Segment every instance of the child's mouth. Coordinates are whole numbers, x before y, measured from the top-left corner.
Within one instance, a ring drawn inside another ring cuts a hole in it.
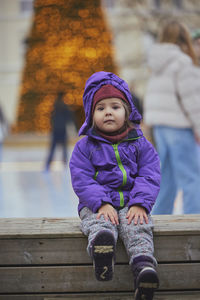
[[[114,120],[108,120],[104,121],[104,123],[107,123],[114,122]]]

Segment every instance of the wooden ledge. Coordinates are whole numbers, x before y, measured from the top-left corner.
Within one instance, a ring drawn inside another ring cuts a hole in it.
[[[118,300],[133,300],[133,298],[134,292],[130,293],[110,293],[106,294],[108,295],[95,293],[96,294],[74,295],[64,296],[59,298],[55,297],[54,298],[49,296],[44,298],[44,300],[59,300],[57,299],[64,300],[85,300],[83,299],[91,300],[95,300],[93,299],[100,300],[109,300],[113,299]],[[188,291],[182,292],[177,292],[179,291],[175,292],[162,292],[164,293],[156,292],[153,300],[195,300],[200,299],[200,292],[186,292]]]
[[[78,217],[76,218],[0,218],[0,239],[13,238],[41,238],[45,237],[52,238],[77,237],[84,237],[80,230],[80,221]],[[194,235],[200,235],[200,215],[153,215],[154,227],[154,236],[165,235],[188,235],[192,233]]]

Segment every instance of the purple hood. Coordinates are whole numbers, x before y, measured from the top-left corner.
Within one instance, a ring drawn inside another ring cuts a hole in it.
[[[131,113],[129,117],[130,121],[135,122],[139,122],[142,118],[138,111],[137,110],[132,100],[132,96],[128,87],[128,85],[125,81],[121,79],[116,75],[110,72],[108,72],[100,71],[95,73],[87,80],[83,96],[83,101],[85,113],[85,121],[79,131],[79,135],[85,135],[91,126],[92,119],[91,116],[92,104],[94,95],[103,85],[110,84],[112,85],[124,93],[129,102],[131,109]]]

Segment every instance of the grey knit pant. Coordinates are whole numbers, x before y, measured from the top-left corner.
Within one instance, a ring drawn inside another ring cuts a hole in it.
[[[134,225],[133,221],[129,226],[126,216],[128,211],[128,206],[118,211],[119,225],[114,225],[109,221],[105,221],[104,216],[101,216],[100,219],[97,219],[97,214],[92,212],[91,210],[85,207],[80,211],[81,225],[81,229],[84,234],[88,237],[88,254],[90,255],[91,251],[92,243],[97,233],[102,230],[110,230],[113,234],[117,244],[118,235],[122,240],[126,249],[129,259],[129,263],[131,264],[134,258],[138,256],[143,255],[151,257],[156,263],[156,261],[153,255],[154,251],[153,238],[153,232],[152,234],[153,225],[152,220],[150,216],[148,217],[149,223],[140,224]]]

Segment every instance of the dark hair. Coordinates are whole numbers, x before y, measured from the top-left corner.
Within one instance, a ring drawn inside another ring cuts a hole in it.
[[[122,99],[122,103],[124,107],[125,111],[125,121],[127,125],[127,127],[131,127],[133,125],[131,121],[129,119],[130,114],[131,110],[129,105],[124,101]]]

